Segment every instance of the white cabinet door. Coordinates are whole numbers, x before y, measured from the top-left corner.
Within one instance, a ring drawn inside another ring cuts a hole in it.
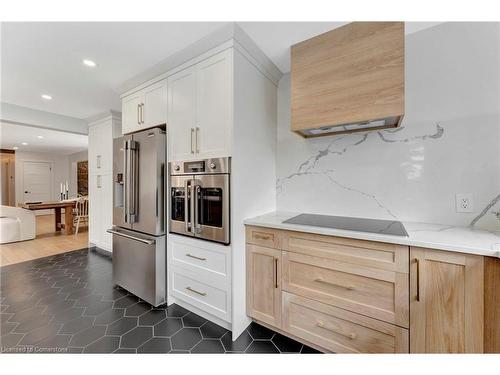
[[[167,87],[166,80],[164,80],[147,87],[143,91],[142,121],[144,121],[141,127],[147,128],[166,124],[167,118]]]
[[[112,227],[113,205],[113,188],[112,173],[108,173],[101,175],[100,180],[100,186],[99,190],[100,200],[100,221],[101,227],[100,234],[100,247],[111,252],[112,248],[112,235],[106,231]]]
[[[196,69],[193,67],[184,70],[169,77],[167,85],[168,95],[168,124],[169,160],[175,161],[195,159],[194,130],[196,127]]]
[[[89,174],[102,174],[111,172],[112,168],[112,138],[113,140],[112,127],[107,123],[91,126],[89,128],[89,148],[88,152],[89,162]]]
[[[89,242],[97,246],[98,246],[100,242],[101,218],[100,212],[101,202],[101,196],[99,190],[97,186],[98,174],[89,174],[88,179],[89,177]]]
[[[125,134],[133,132],[139,130],[141,126],[140,109],[139,107],[142,102],[142,96],[140,92],[138,92],[126,97],[122,99],[122,133]]]
[[[112,227],[112,173],[108,173],[106,174],[95,174],[89,175],[89,242],[102,249],[111,251],[112,247],[112,236],[105,231]]]
[[[197,117],[196,150],[198,158],[209,158],[230,156],[231,131],[232,85],[231,53],[225,51],[205,60],[197,65]]]

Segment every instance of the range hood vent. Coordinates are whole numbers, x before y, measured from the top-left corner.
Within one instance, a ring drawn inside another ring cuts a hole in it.
[[[404,115],[404,22],[354,22],[291,46],[291,130],[305,137],[314,137],[398,127]]]
[[[340,134],[351,133],[355,132],[379,130],[398,127],[402,119],[402,116],[395,116],[377,120],[375,120],[362,122],[320,127],[321,128],[307,129],[297,131],[306,138]]]

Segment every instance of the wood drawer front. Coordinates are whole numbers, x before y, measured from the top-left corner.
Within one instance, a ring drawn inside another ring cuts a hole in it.
[[[222,252],[216,251],[195,246],[185,243],[177,242],[173,241],[172,246],[172,261],[180,266],[212,272],[223,277],[227,276],[227,267],[229,266],[227,260],[227,254]]]
[[[271,248],[280,249],[282,242],[282,231],[262,227],[258,227],[246,226],[246,243],[248,243]]]
[[[338,308],[323,304],[309,299],[283,292],[283,330],[298,337],[320,346],[331,352],[340,353],[408,353],[408,330],[403,328],[373,319]]]
[[[193,273],[175,268],[172,271],[171,281],[172,283],[172,293],[175,297],[185,301],[205,311],[221,318],[230,322],[230,316],[228,295],[228,291],[223,289],[223,285],[216,285],[208,283],[207,280],[201,280]]]
[[[408,287],[409,279],[407,274],[377,269],[341,262],[331,259],[320,258],[291,252],[283,252],[282,259],[283,290],[318,301],[345,309],[374,318],[405,327],[409,327],[409,306]]]
[[[369,267],[404,273],[409,273],[409,247],[401,245],[378,242],[351,239],[331,236],[318,235],[309,233],[285,231],[283,234],[283,250],[337,260]]]

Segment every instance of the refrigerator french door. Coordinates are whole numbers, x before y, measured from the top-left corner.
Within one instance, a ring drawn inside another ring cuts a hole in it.
[[[230,244],[230,226],[229,187],[230,183],[229,164],[229,158],[218,158],[191,162],[171,163],[170,190],[170,232],[226,244]]]
[[[165,188],[165,150],[166,140],[165,131],[159,128],[153,128],[119,138],[114,140],[113,174],[114,178],[113,207],[113,228],[107,231],[113,234],[113,279],[115,284],[120,286],[152,305],[157,306],[166,302],[166,269]]]

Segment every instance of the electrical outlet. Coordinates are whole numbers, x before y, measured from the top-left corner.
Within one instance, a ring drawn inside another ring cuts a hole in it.
[[[456,212],[461,213],[469,213],[473,212],[473,198],[471,193],[457,193],[456,196]]]

